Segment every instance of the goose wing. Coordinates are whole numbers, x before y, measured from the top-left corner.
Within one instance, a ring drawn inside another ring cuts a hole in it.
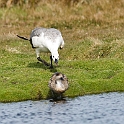
[[[49,29],[45,28],[39,27],[37,28],[36,28],[33,30],[32,31],[30,35],[30,39],[33,39],[31,38],[35,36],[39,36],[43,33],[44,33],[44,37],[48,37],[47,38],[52,40],[56,39],[56,38],[61,36],[61,32],[59,30],[52,28],[47,28]]]
[[[36,36],[40,36],[43,31],[45,33],[47,29],[46,28],[38,27],[39,28],[35,28],[34,31],[33,29],[30,35],[30,39],[32,39],[32,37]]]

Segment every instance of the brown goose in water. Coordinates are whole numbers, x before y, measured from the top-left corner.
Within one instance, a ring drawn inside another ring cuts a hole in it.
[[[56,99],[62,99],[62,95],[68,88],[68,83],[69,85],[68,79],[64,74],[57,72],[53,74],[49,81],[49,87],[52,92],[52,94],[55,100]]]

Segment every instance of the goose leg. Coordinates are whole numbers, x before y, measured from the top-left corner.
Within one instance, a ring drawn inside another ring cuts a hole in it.
[[[50,64],[46,62],[46,61],[40,58],[40,49],[38,48],[35,49],[36,52],[37,60],[43,63],[44,65],[49,66],[50,66]]]
[[[58,96],[58,94],[54,93],[55,92],[51,90],[52,97],[55,102],[56,100],[60,99]]]
[[[51,65],[44,60],[39,57],[37,57],[37,60],[43,63],[44,65],[49,66]]]
[[[51,63],[50,68],[53,68],[52,61],[52,54],[50,57]]]

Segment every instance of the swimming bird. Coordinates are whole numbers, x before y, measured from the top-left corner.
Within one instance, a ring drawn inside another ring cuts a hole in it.
[[[48,84],[49,87],[52,92],[53,97],[56,99],[59,99],[57,98],[61,99],[62,98],[62,94],[68,89],[69,85],[68,78],[66,77],[67,76],[59,72],[57,72],[53,74],[50,79],[48,83],[49,85]]]
[[[37,60],[41,62],[47,66],[50,66],[50,68],[53,68],[52,60],[57,64],[59,59],[59,55],[58,50],[59,48],[62,49],[64,45],[64,41],[60,31],[54,28],[45,28],[40,27],[33,29],[30,35],[30,39],[28,39],[28,38],[17,35],[18,37],[23,39],[26,40],[30,41],[30,43],[32,47],[33,48],[34,48],[36,52]],[[40,53],[42,52],[51,53],[50,58],[51,63],[50,64],[48,63],[44,60],[40,58]]]

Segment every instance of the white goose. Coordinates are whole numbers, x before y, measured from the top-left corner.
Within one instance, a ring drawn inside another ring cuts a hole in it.
[[[47,28],[37,27],[39,28],[35,28],[34,31],[33,29],[30,35],[30,39],[17,35],[18,37],[23,39],[25,40],[29,40],[31,45],[32,45],[32,48],[34,48],[36,52],[36,54],[38,61],[39,61],[48,66],[50,65],[50,68],[53,68],[52,61],[53,60],[57,65],[59,58],[58,48],[61,48],[59,49],[63,48],[64,44],[64,41],[60,31],[56,29],[52,28]],[[41,52],[45,52],[49,53],[50,51],[51,55],[50,56],[51,64],[48,64],[47,62],[40,58],[40,54]]]

